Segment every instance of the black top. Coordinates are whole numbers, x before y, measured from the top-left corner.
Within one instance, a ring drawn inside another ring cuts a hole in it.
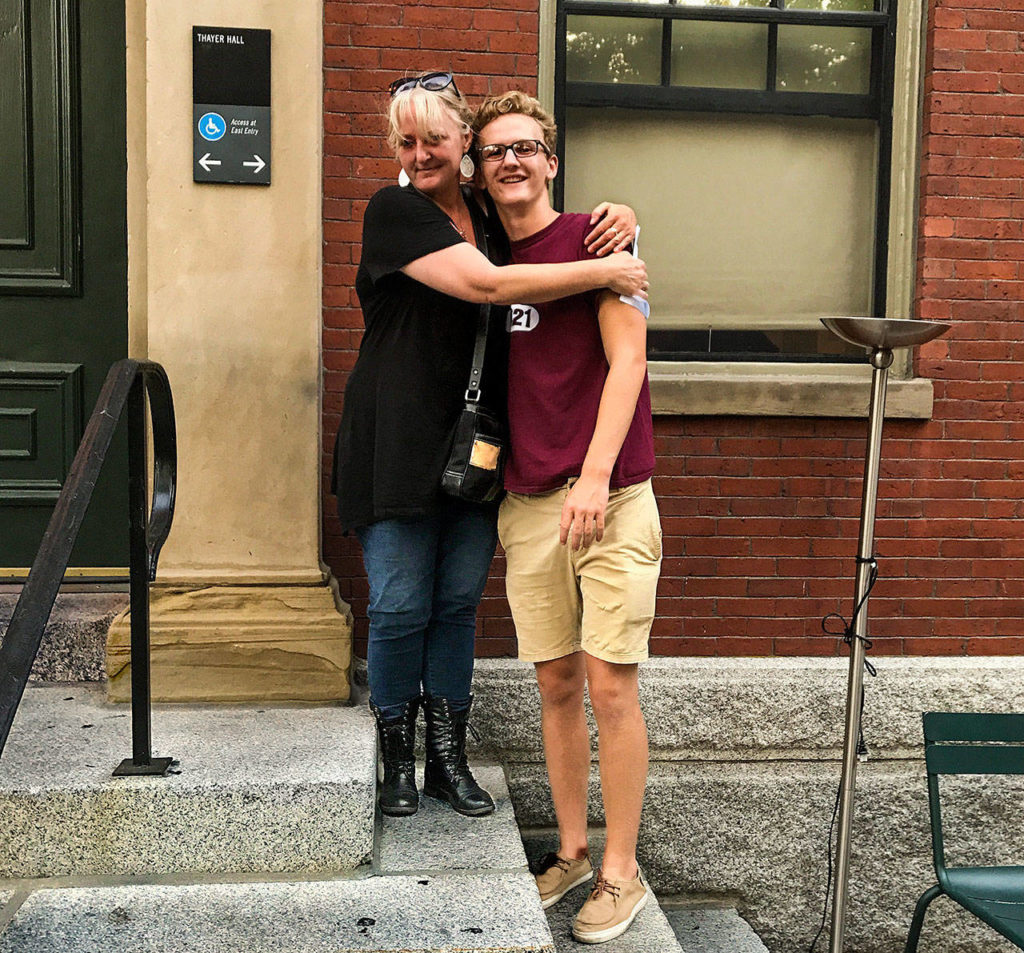
[[[441,293],[404,275],[400,269],[412,261],[464,241],[449,218],[434,202],[413,188],[392,186],[375,193],[364,215],[362,255],[355,286],[363,310],[365,330],[356,364],[347,382],[342,419],[335,450],[333,489],[337,495],[342,528],[347,531],[384,519],[427,515],[437,510],[441,502],[440,479],[448,453],[452,429],[463,406],[480,307]],[[484,402],[493,410],[504,414],[505,357],[504,308],[493,308],[483,380]],[[477,222],[483,219],[475,200],[466,202]],[[493,215],[489,227],[501,229]]]

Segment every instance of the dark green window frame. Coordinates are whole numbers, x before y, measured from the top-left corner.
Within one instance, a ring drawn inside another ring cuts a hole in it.
[[[609,2],[605,0],[556,0],[554,114],[562,134],[557,148],[560,164],[565,169],[566,107],[613,108],[784,115],[874,119],[878,126],[878,151],[872,303],[874,316],[885,315],[892,158],[892,121],[897,11],[896,0],[875,0],[875,11],[841,11],[786,9],[785,0],[770,0],[771,7],[693,6],[679,3]],[[672,23],[679,20],[764,24],[768,25],[766,89],[729,89],[671,85]],[[661,20],[662,26],[660,84],[569,82],[567,76],[567,47],[568,17],[575,15]],[[868,94],[805,92],[776,89],[778,28],[789,25],[844,27],[871,29],[870,77]],[[554,197],[557,208],[564,208],[563,176],[555,180]]]

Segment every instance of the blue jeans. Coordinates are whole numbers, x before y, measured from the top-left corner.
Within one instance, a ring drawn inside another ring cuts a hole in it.
[[[383,520],[357,530],[369,583],[369,609],[368,674],[372,701],[387,716],[399,714],[402,706],[422,692],[451,700],[456,706],[469,703],[473,668],[476,613],[497,541],[495,508],[470,505],[453,499],[436,515],[410,519]]]

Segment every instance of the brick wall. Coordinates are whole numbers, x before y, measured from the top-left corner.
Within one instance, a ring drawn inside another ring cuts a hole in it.
[[[992,654],[1024,651],[1024,528],[1021,483],[1024,468],[1024,350],[1021,260],[1024,255],[1022,173],[1024,169],[1024,14],[1000,9],[998,0],[944,0],[931,10],[927,55],[918,287],[919,316],[953,321],[956,328],[918,353],[918,372],[935,380],[935,414],[929,422],[892,422],[886,426],[876,538],[882,573],[871,600],[876,652],[895,654]],[[655,426],[658,460],[655,482],[663,516],[665,559],[651,650],[662,655],[832,655],[841,649],[836,638],[821,633],[821,617],[832,611],[850,612],[866,424],[843,420],[659,417]],[[534,91],[537,59],[537,0],[402,4],[357,4],[325,2],[324,321],[325,554],[356,614],[359,639],[365,636],[366,584],[356,543],[340,536],[326,484],[346,376],[354,361],[363,324],[353,289],[362,211],[369,196],[399,171],[382,136],[383,88],[401,72],[450,67],[471,99],[516,85]],[[482,656],[513,652],[513,629],[502,590],[503,560],[498,556],[481,607],[478,647]]]

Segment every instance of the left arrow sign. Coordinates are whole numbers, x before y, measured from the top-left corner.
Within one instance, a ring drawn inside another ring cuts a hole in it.
[[[210,172],[210,166],[218,166],[223,163],[219,160],[214,160],[210,158],[210,153],[205,153],[198,161],[199,165],[203,167],[206,172]]]

